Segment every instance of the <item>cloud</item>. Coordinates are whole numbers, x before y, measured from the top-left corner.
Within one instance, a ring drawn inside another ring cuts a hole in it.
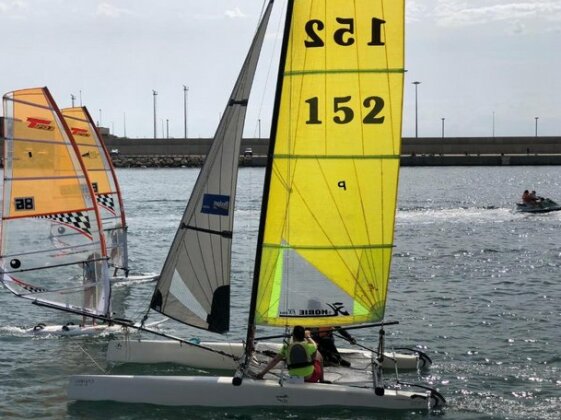
[[[29,6],[27,2],[22,0],[13,0],[9,1],[4,1],[0,2],[0,14],[13,18],[20,18],[25,17],[21,13],[29,10]]]
[[[96,15],[104,17],[114,18],[118,18],[125,15],[130,15],[133,13],[129,10],[125,9],[116,7],[108,3],[100,3],[97,8]]]
[[[413,1],[408,2],[406,6],[406,22],[420,22],[423,18],[427,16],[427,8],[425,3],[415,0],[411,0]]]
[[[247,16],[237,7],[233,10],[227,10],[225,11],[225,15],[230,18],[244,18]]]
[[[201,13],[196,13],[193,17],[198,20],[219,20],[225,17],[233,19],[241,18],[245,18],[248,16],[242,12],[238,7],[237,7],[232,10],[225,10],[222,14],[216,13],[207,14]]]
[[[497,0],[486,1],[478,0],[473,1],[457,0],[439,0],[435,10],[435,16],[440,26],[450,27],[469,26],[485,24],[496,22],[507,22],[512,24],[512,32],[519,33],[523,26],[522,20],[539,19],[554,21],[561,19],[561,3],[557,0],[537,0],[533,1]]]

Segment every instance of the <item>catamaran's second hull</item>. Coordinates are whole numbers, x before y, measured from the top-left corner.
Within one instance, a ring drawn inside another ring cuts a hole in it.
[[[230,342],[200,342],[200,347],[170,340],[114,340],[109,343],[107,351],[107,361],[118,363],[142,363],[146,364],[159,363],[175,363],[201,369],[234,371],[238,368],[239,360],[243,353],[244,347],[242,343]],[[431,362],[427,356],[419,357],[419,353],[406,353],[386,352],[384,360],[382,364],[385,369],[395,369],[396,362],[399,370],[412,370],[429,367]],[[338,349],[344,359],[350,362],[352,366],[366,368],[371,363],[371,352],[352,349]],[[259,342],[256,347],[256,356],[258,360],[270,360],[271,354],[277,353],[281,347],[281,343]],[[215,350],[228,354],[224,355],[207,349]]]
[[[69,400],[88,401],[113,401],[127,403],[138,403],[173,406],[228,407],[323,407],[370,408],[400,410],[426,410],[438,404],[437,398],[431,397],[430,393],[399,390],[385,390],[384,396],[377,396],[372,388],[365,388],[328,384],[295,384],[285,383],[281,385],[275,380],[259,380],[245,379],[240,386],[232,386],[232,377],[170,376],[79,375],[71,377],[68,389]]]

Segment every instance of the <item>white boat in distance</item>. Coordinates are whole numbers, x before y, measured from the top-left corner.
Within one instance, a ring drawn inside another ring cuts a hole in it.
[[[385,386],[378,360],[371,360],[369,370],[337,372],[327,372],[330,383],[293,383],[293,378],[270,376],[265,380],[255,380],[254,334],[257,325],[283,328],[285,332],[297,325],[308,327],[346,326],[382,321],[384,317],[392,249],[398,178],[403,88],[404,1],[360,0],[307,0],[288,2],[260,224],[245,347],[240,366],[234,377],[180,376],[78,375],[70,377],[68,398],[75,400],[214,407],[327,407],[426,410],[445,402],[437,391],[421,385],[417,388],[397,381],[394,387]],[[203,288],[187,288],[185,275],[201,268],[180,255],[195,255],[197,250],[185,247],[169,254],[151,306],[165,314],[172,310],[176,318],[190,317],[188,324],[212,331],[225,331],[227,318],[221,305],[229,299],[223,284],[213,284],[210,293],[203,295]],[[190,231],[209,233],[218,240],[215,246],[208,237],[198,251],[211,250],[221,255],[222,238],[232,238],[219,221],[228,214],[209,210],[204,201],[174,239]],[[273,1],[269,2],[256,36],[262,38]],[[190,224],[198,218],[214,225],[208,228]],[[217,257],[212,259],[209,268],[223,267],[224,262]],[[199,197],[192,196],[188,206],[198,203]],[[379,348],[383,351],[383,334],[381,330]],[[231,100],[233,107],[244,102]]]

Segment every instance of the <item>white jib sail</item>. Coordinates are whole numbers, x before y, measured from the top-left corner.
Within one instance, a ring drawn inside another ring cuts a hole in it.
[[[211,146],[194,188],[165,263],[151,302],[151,307],[171,318],[196,327],[216,332],[226,332],[229,328],[230,277],[233,216],[240,148],[248,99],[272,7],[272,0],[265,11],[218,127]]]

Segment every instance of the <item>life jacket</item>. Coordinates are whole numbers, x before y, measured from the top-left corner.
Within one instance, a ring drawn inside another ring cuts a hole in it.
[[[311,356],[307,354],[306,348],[304,344],[300,342],[296,342],[289,345],[287,351],[287,363],[288,369],[293,369],[305,367],[313,365],[313,361]]]

